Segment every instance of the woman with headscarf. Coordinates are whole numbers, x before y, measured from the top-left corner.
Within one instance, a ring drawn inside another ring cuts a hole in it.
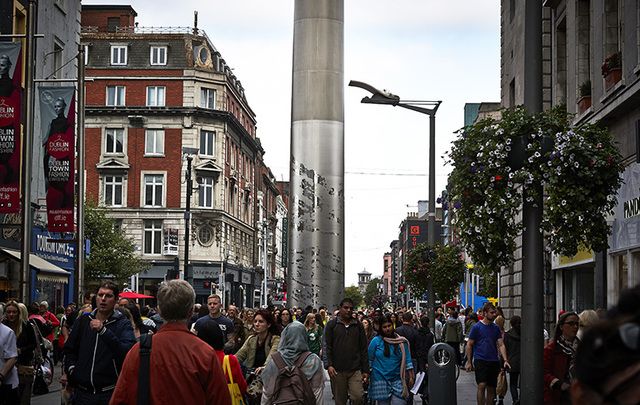
[[[544,349],[544,404],[571,404],[570,393],[571,384],[575,376],[574,372],[576,353],[579,342],[577,335],[579,324],[579,318],[577,313],[571,311],[562,313],[559,317],[555,332],[554,337]]]
[[[411,359],[411,355],[407,339],[395,333],[393,327],[392,315],[388,314],[379,319],[379,334],[372,339],[368,349],[368,355],[371,368],[371,380],[369,384],[368,398],[376,401],[380,405],[396,405],[405,404],[410,394],[409,390],[414,381],[413,365]],[[405,378],[408,372],[409,378]]]
[[[306,328],[302,323],[295,321],[287,325],[283,330],[277,352],[278,352],[286,366],[290,366],[294,365],[300,356],[309,351]],[[315,405],[323,405],[323,394],[325,382],[324,377],[324,372],[320,358],[316,354],[310,353],[300,367],[309,382],[313,391],[315,398]],[[273,357],[269,360],[262,374],[263,387],[262,404],[269,404],[276,391],[276,383],[279,373],[279,369]]]
[[[242,372],[239,362],[235,355],[231,354],[225,355],[224,350],[225,343],[223,334],[216,322],[206,322],[200,329],[197,336],[211,346],[214,350],[223,369],[228,385],[231,381],[227,371],[224,367],[225,356],[228,356],[228,361],[231,374],[234,383],[238,384],[240,391],[243,396],[246,395],[247,389],[247,383]]]

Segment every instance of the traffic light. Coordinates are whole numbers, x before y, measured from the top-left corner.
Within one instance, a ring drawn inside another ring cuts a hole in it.
[[[398,287],[398,292],[403,293],[405,292],[405,286],[404,284],[400,284]]]

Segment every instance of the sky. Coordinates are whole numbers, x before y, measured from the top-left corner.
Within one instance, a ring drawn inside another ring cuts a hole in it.
[[[451,166],[445,166],[442,156],[455,138],[454,132],[463,126],[464,103],[500,101],[500,1],[493,0],[344,0],[345,10],[344,59],[345,67],[345,277],[347,286],[357,284],[357,273],[365,269],[375,276],[382,276],[384,254],[393,240],[398,238],[400,224],[409,212],[417,212],[417,200],[428,200],[428,154],[429,116],[392,106],[361,104],[360,99],[369,94],[364,90],[346,86],[350,80],[362,81],[400,96],[404,100],[443,100],[436,116],[436,195],[444,188]],[[138,12],[137,20],[140,26],[193,26],[193,12],[198,10],[198,27],[204,30],[242,84],[249,104],[256,114],[258,136],[266,152],[265,159],[277,180],[289,179],[291,85],[294,0],[182,0],[178,2],[174,0],[84,0],[82,4],[129,4]]]

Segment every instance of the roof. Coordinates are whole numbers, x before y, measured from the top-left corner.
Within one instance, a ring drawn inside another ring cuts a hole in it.
[[[137,16],[137,12],[129,5],[85,5],[83,4],[81,9],[84,11],[124,11],[131,12],[135,16]]]

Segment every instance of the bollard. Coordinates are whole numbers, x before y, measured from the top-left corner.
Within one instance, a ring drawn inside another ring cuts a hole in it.
[[[457,404],[456,382],[456,356],[452,347],[444,343],[437,343],[430,348],[428,355],[428,381],[429,403],[441,405],[453,405]]]

